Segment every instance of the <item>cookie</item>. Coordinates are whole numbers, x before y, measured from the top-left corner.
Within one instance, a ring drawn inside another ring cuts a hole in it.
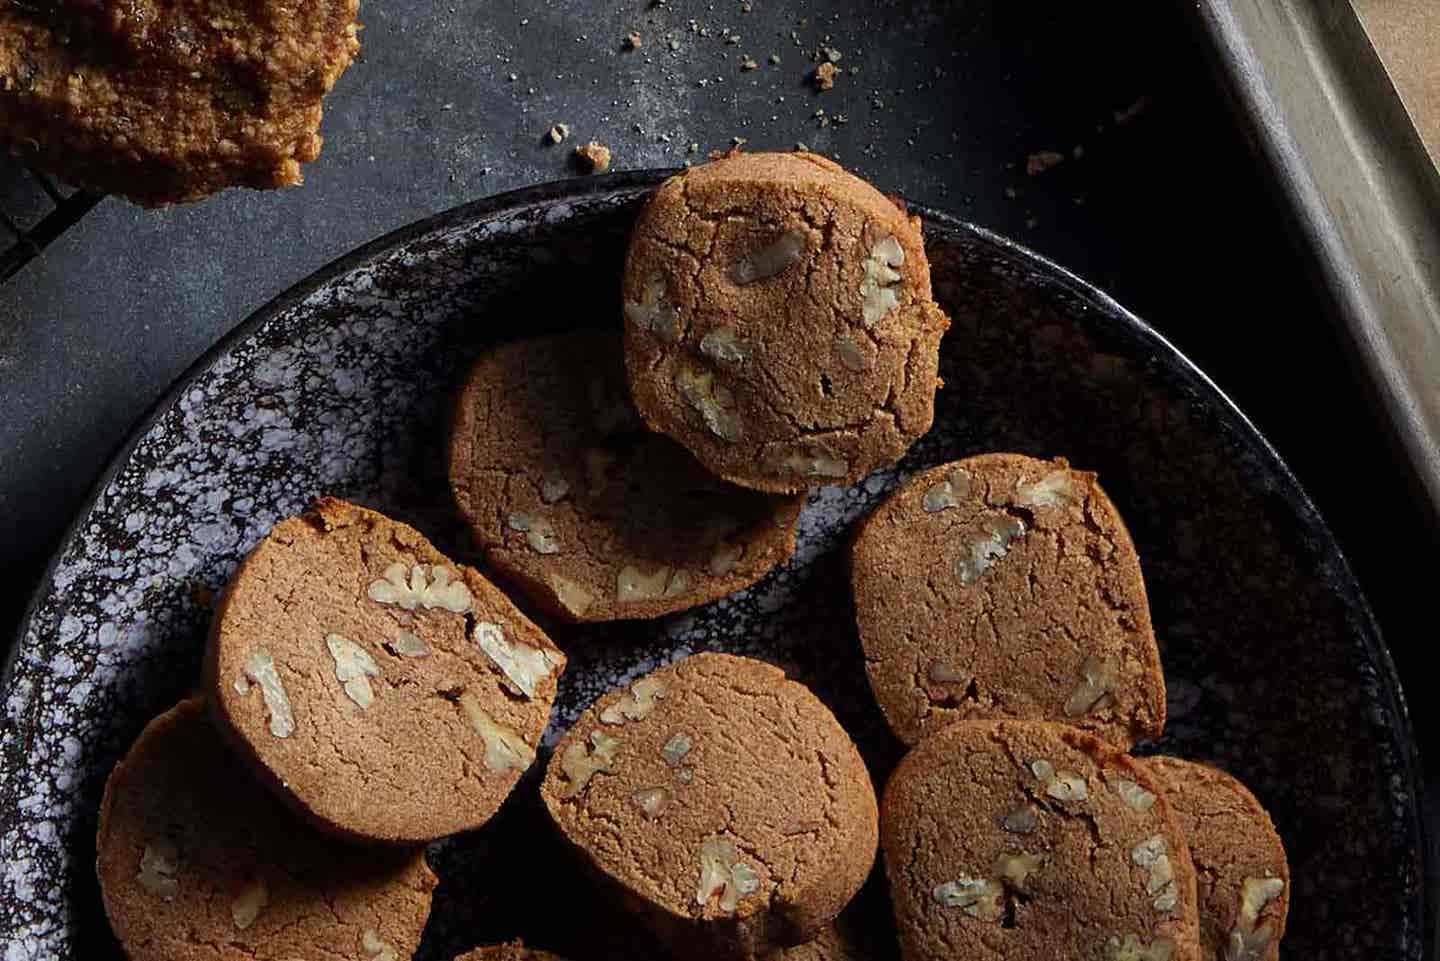
[[[667,181],[650,198],[634,226],[623,276],[626,362],[634,404],[650,428],[680,440],[711,472],[736,484],[770,492],[794,492],[817,485],[850,483],[897,460],[932,424],[940,339],[950,322],[935,303],[919,220],[871,186],[825,158],[806,153],[736,155],[687,170]]]
[[[455,961],[563,961],[558,956],[539,950],[525,947],[519,940],[510,943],[480,947],[458,957]]]
[[[288,810],[252,778],[246,764],[225,747],[198,699],[186,700],[151,722],[109,777],[100,806],[96,865],[106,916],[131,961],[278,961],[319,955],[377,961],[411,956],[420,943],[436,881],[418,849],[363,850],[323,837]]]
[[[1101,740],[1068,726],[1045,721],[961,721],[925,738],[901,761],[886,787],[882,810],[882,845],[904,961],[936,961],[958,957],[995,957],[1018,961],[1082,958],[1103,961],[1199,961],[1196,879],[1183,832],[1149,772]]]
[[[861,961],[861,955],[850,941],[834,924],[826,927],[818,937],[811,941],[791,947],[775,949],[763,955],[762,961]]]
[[[321,498],[306,514],[280,522],[238,568],[214,617],[205,667],[205,688],[212,717],[281,797],[326,830],[355,839],[397,843],[419,842],[479,827],[489,819],[534,759],[566,660],[550,639],[477,572],[447,560],[418,531],[373,512],[333,498]]]
[[[876,801],[868,773],[856,749],[833,715],[813,694],[772,665],[729,655],[706,653],[682,659],[603,696],[582,715],[557,746],[540,791],[554,823],[592,869],[680,956],[748,957],[818,937],[860,887],[873,863],[877,841]]]
[[[450,443],[450,482],[458,505],[490,563],[551,614],[572,621],[650,618],[709,602],[750,585],[793,553],[801,498],[772,496],[732,486],[707,473],[679,444],[644,429],[627,396],[620,335],[612,331],[581,331],[504,345],[485,354],[472,369],[457,402]]]
[[[1200,943],[1204,957],[1228,961],[1276,961],[1285,930],[1290,896],[1290,877],[1284,847],[1270,817],[1251,792],[1233,776],[1210,766],[1168,757],[1150,757],[1137,762],[1155,777],[1186,835],[1199,880]]]
[[[1013,454],[984,454],[927,470],[907,481],[858,526],[849,555],[856,617],[872,689],[894,733],[908,745],[955,720],[1009,717],[1056,720],[1078,726],[1123,747],[1160,735],[1165,717],[1165,688],[1138,557],[1124,524],[1093,474],[1070,469],[1064,460],[1044,461]]]

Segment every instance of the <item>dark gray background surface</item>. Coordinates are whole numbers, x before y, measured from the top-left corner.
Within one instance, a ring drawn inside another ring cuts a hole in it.
[[[574,174],[569,148],[594,136],[613,147],[616,168],[672,166],[744,137],[752,150],[810,144],[882,186],[1012,235],[1105,288],[1175,341],[1231,395],[1278,447],[1333,525],[1374,605],[1408,687],[1418,728],[1440,727],[1419,673],[1434,629],[1424,627],[1440,538],[1426,526],[1284,230],[1284,219],[1226,109],[1179,3],[1047,4],[817,0],[808,3],[573,0],[455,4],[365,1],[362,55],[327,101],[326,148],[301,188],[278,193],[233,192],[203,204],[155,212],[108,200],[0,291],[0,632],[6,642],[63,528],[130,425],[197,356],[257,306],[352,247],[425,215],[495,192]],[[805,79],[821,46],[841,52],[836,89],[817,95]],[[0,200],[16,215],[29,205],[18,172],[0,166]],[[1026,175],[1026,156],[1042,150],[1062,151],[1065,162],[1038,177]],[[565,145],[545,146],[545,130],[563,121],[574,133]],[[643,34],[644,48],[626,53],[621,40],[633,29]],[[1236,637],[1237,646],[1265,644],[1265,638]],[[761,67],[741,71],[746,54]]]

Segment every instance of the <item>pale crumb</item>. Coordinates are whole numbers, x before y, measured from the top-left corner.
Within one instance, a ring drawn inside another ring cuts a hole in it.
[[[826,61],[818,65],[813,72],[813,81],[818,91],[827,91],[833,89],[836,77],[839,73],[838,69],[832,62]]]
[[[624,45],[626,49],[632,51],[641,49],[643,46],[643,36],[638,32],[630,32],[624,39]]]
[[[612,156],[610,149],[606,145],[593,140],[588,143],[575,148],[575,155],[590,173],[602,173],[610,168]]]
[[[565,124],[561,123],[552,126],[549,130],[546,135],[547,140],[552,144],[558,144],[570,135],[570,128]]]

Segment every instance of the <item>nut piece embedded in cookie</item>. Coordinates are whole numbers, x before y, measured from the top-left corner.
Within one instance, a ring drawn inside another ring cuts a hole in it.
[[[1289,904],[1289,870],[1283,844],[1270,818],[1255,796],[1234,777],[1214,767],[1170,757],[1149,757],[1136,762],[1156,779],[1161,794],[1169,803],[1186,835],[1189,851],[1198,871],[1201,944],[1206,957],[1224,961],[1276,961],[1285,930]],[[1134,794],[1127,789],[1121,795]]]
[[[1165,716],[1165,688],[1138,556],[1120,516],[1092,474],[1071,469],[1063,460],[1044,461],[1013,454],[985,454],[928,469],[910,478],[861,522],[851,545],[851,583],[870,684],[892,730],[908,744],[957,720],[1014,717],[1066,721],[1127,749],[1138,740],[1160,736]]]
[[[896,461],[932,423],[940,340],[949,322],[933,299],[920,222],[870,185],[822,157],[806,153],[735,155],[687,170],[661,185],[642,210],[632,234],[622,285],[626,364],[635,405],[649,427],[677,440],[714,474],[739,485],[769,492],[798,492],[825,483],[849,483]]]
[[[792,553],[801,498],[766,495],[730,485],[708,473],[677,443],[645,430],[629,401],[618,333],[579,331],[497,347],[477,361],[457,401],[450,442],[450,482],[457,502],[489,562],[550,613],[569,621],[651,618],[725,597],[755,582]],[[720,436],[742,436],[744,425],[733,416],[728,390],[713,372],[698,366],[678,370],[687,399]],[[718,326],[706,335],[701,351],[710,363],[743,367],[750,348],[731,330]]]
[[[483,825],[534,759],[566,660],[553,642],[477,572],[446,559],[416,531],[377,513],[324,497],[304,515],[280,522],[237,570],[214,620],[204,671],[208,705],[219,726],[279,797],[325,830],[350,838],[391,843],[415,843]]]
[[[1201,961],[1195,874],[1179,824],[1163,798],[1139,811],[1105,785],[1123,780],[1155,795],[1157,782],[1132,759],[1098,739],[1066,725],[1039,721],[961,721],[925,738],[905,757],[888,782],[882,807],[882,841],[902,956],[907,961],[928,961],[984,955],[1015,961],[1050,961],[1057,957]]]
[[[100,807],[95,864],[106,914],[126,956],[149,961],[196,961],[198,944],[209,961],[277,961],[312,956],[315,943],[336,946],[333,954],[365,961],[386,961],[383,952],[362,953],[366,933],[390,949],[389,961],[410,957],[419,946],[436,881],[419,849],[357,847],[326,838],[281,804],[254,778],[244,762],[225,745],[198,698],[183,702],[151,722],[110,775]]]
[[[850,740],[821,701],[774,666],[722,654],[699,654],[662,668],[602,697],[584,713],[556,747],[540,795],[560,831],[601,877],[612,883],[672,950],[683,956],[750,958],[818,935],[860,887],[874,859],[876,806],[868,772]]]

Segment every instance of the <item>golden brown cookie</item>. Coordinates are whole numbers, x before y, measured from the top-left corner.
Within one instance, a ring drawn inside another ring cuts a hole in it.
[[[65,3],[9,3],[0,5],[0,140],[21,160],[80,186],[121,195],[147,206],[194,200],[230,186],[277,187],[300,183],[300,164],[319,156],[322,100],[358,50],[357,0],[326,0],[298,5],[288,0],[197,0],[185,3],[138,0],[105,3],[71,0]]]
[[[518,940],[510,943],[479,947],[458,957],[455,961],[564,961],[557,956],[547,952],[526,947]]]
[[[730,485],[709,474],[679,444],[644,429],[627,396],[620,335],[613,331],[582,331],[508,344],[491,350],[473,367],[458,400],[450,439],[450,482],[458,504],[490,562],[551,614],[576,622],[655,617],[711,601],[747,587],[792,554],[802,498],[770,496]]]
[[[215,615],[205,667],[205,688],[213,718],[282,798],[327,830],[357,839],[408,844],[478,827],[490,818],[531,763],[548,719],[565,658],[549,638],[476,571],[449,562],[417,530],[334,498],[321,498],[306,514],[280,522],[237,570]]]
[[[774,949],[762,956],[763,961],[861,961],[861,955],[850,941],[833,923],[824,929],[818,938],[792,947]]]
[[[929,269],[919,222],[878,191],[825,158],[805,153],[736,155],[687,170],[664,183],[648,201],[633,230],[623,281],[627,371],[636,407],[649,426],[682,442],[710,471],[736,484],[772,492],[793,492],[821,484],[849,483],[897,460],[932,424],[940,340],[949,322],[932,298]]]
[[[1220,961],[1276,961],[1286,926],[1290,894],[1290,876],[1283,844],[1270,818],[1253,794],[1234,777],[1213,767],[1170,757],[1149,757],[1137,762],[1155,777],[1187,838],[1199,881],[1200,940],[1203,957]]]
[[[875,795],[863,760],[832,714],[814,695],[770,664],[709,652],[687,657],[602,697],[583,714],[557,747],[542,784],[541,795],[560,832],[671,948],[684,956],[746,957],[818,937],[859,888],[873,865],[877,833]]]
[[[1138,557],[1122,519],[1091,473],[1069,469],[1064,460],[1042,461],[1015,454],[984,454],[931,469],[909,479],[859,525],[851,549],[851,577],[858,625],[872,688],[893,731],[908,744],[956,720],[1007,717],[1050,719],[1082,727],[1124,748],[1161,733],[1165,716],[1165,688]]]
[[[150,723],[109,777],[100,809],[96,864],[106,915],[131,961],[277,961],[316,956],[367,959],[410,957],[419,945],[436,881],[419,849],[360,849],[323,837],[270,796],[216,733],[199,698],[184,701]]]
[[[1182,830],[1151,775],[1127,756],[1094,737],[1065,725],[1033,721],[961,721],[923,739],[902,761],[887,784],[882,809],[882,844],[904,961],[936,961],[958,957],[994,957],[1014,961],[1084,958],[1099,961],[1200,961],[1195,875]]]

